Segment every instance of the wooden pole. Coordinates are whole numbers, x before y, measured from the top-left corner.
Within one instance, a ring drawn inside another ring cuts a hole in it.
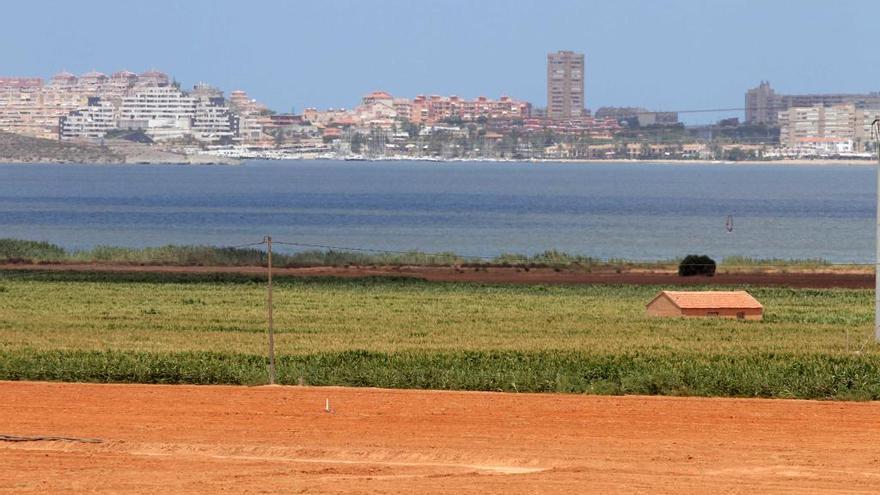
[[[267,235],[266,238],[268,257],[268,268],[267,273],[268,277],[267,292],[267,306],[268,328],[268,353],[269,363],[268,367],[269,383],[271,385],[275,384],[276,378],[275,362],[274,339],[273,316],[272,281],[272,237]]]
[[[875,317],[874,332],[875,342],[880,342],[880,119],[875,119],[872,123],[878,157],[878,165],[876,170],[877,180],[877,209],[875,235]]]

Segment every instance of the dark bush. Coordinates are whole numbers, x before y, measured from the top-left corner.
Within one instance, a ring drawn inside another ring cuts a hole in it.
[[[711,258],[705,255],[688,255],[680,262],[678,272],[679,276],[695,276],[699,275],[710,276],[714,276],[716,269],[716,262]]]

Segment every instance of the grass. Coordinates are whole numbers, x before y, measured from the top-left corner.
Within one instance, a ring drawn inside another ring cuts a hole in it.
[[[796,259],[764,258],[753,258],[740,256],[724,257],[721,264],[726,266],[741,267],[775,267],[784,268],[789,267],[812,268],[826,268],[834,265],[825,260],[820,258],[810,259]]]
[[[405,279],[279,279],[274,292],[280,382],[297,383],[447,389],[821,398],[880,399],[880,348],[872,341],[873,291],[749,288],[766,307],[765,321],[654,319],[644,316],[644,305],[660,288],[641,286],[507,286],[427,282]],[[231,275],[0,272],[0,379],[31,379],[167,383],[263,383],[265,379],[265,286],[259,277]]]
[[[868,400],[880,398],[880,360],[857,357],[810,356],[797,359],[787,355],[763,354],[748,356],[708,356],[683,359],[679,356],[655,356],[640,354],[606,355],[566,352],[417,352],[383,353],[359,351],[283,356],[277,360],[279,383],[292,384],[362,386],[400,388],[613,394],[630,394]],[[214,384],[219,383],[252,385],[265,383],[265,359],[260,356],[213,352],[155,353],[107,351],[60,351],[40,352],[26,349],[17,351],[0,351],[0,377],[13,380],[53,380],[107,382]]]
[[[651,262],[639,262],[620,259],[603,259],[551,250],[529,255],[508,253],[489,259],[466,257],[451,253],[424,253],[416,251],[395,253],[357,252],[329,249],[311,249],[297,252],[273,252],[273,265],[281,267],[371,265],[394,266],[447,266],[454,265],[477,266],[551,267],[586,271],[599,270],[613,270],[620,271],[637,269],[656,270],[675,270],[680,260],[659,260]],[[0,239],[0,262],[25,263],[73,263],[80,262],[114,264],[182,266],[265,266],[267,262],[266,251],[254,247],[248,248],[172,245],[157,247],[136,248],[101,246],[86,250],[69,251],[59,246],[45,242],[11,239]],[[777,259],[759,259],[743,257],[727,257],[719,266],[720,270],[735,270],[775,267],[786,269],[821,269],[837,268],[850,269],[855,266],[838,267],[820,259],[791,260]]]

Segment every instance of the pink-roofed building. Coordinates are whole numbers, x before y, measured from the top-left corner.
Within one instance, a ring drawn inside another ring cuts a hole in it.
[[[756,320],[762,319],[763,307],[759,302],[746,291],[662,291],[650,302],[646,306],[646,314],[650,316],[667,317],[714,317]]]
[[[527,102],[515,100],[503,95],[499,100],[493,100],[483,96],[470,100],[466,100],[454,95],[447,97],[436,95],[427,96],[419,95],[411,101],[410,120],[415,123],[431,125],[452,118],[458,118],[464,121],[473,121],[483,118],[493,120],[515,120],[528,118],[531,113],[531,105]]]

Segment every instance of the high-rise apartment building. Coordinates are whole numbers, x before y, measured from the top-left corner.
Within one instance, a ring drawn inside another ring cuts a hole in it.
[[[584,112],[584,54],[570,51],[560,51],[548,54],[547,63],[547,117],[551,119],[558,119],[577,118],[583,116]]]
[[[871,123],[880,116],[880,109],[865,109],[849,104],[827,106],[819,104],[807,107],[793,107],[778,113],[778,121],[780,128],[780,143],[786,148],[799,148],[807,146],[814,146],[818,143],[839,143],[846,142],[850,151],[862,152],[866,150],[866,146],[871,140]]]
[[[752,124],[781,125],[779,113],[791,109],[804,108],[818,106],[854,105],[858,109],[873,109],[880,108],[880,93],[874,92],[859,94],[826,93],[818,94],[778,94],[772,89],[768,81],[761,81],[760,85],[747,91],[745,97],[745,123]]]
[[[770,86],[769,81],[761,81],[758,87],[754,88],[748,90],[745,96],[745,122],[751,124],[758,124],[773,125],[777,124],[778,117],[778,113],[787,108],[782,106],[782,97],[776,93]]]
[[[142,130],[151,138],[156,141],[172,139],[180,139],[192,134],[192,123],[196,111],[197,99],[186,94],[174,86],[152,86],[139,89],[130,95],[123,98],[118,115],[118,127],[127,130]]]

